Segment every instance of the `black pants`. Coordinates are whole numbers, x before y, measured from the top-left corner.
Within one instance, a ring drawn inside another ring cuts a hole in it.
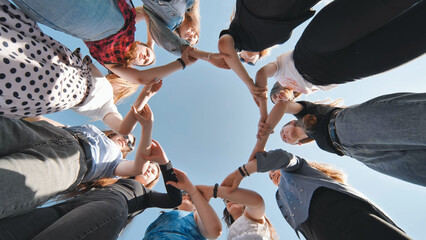
[[[46,240],[69,239],[83,239],[87,240],[92,239],[117,239],[121,230],[125,225],[128,215],[127,201],[123,195],[107,188],[90,191],[66,202],[44,208],[39,208],[25,214],[0,220],[0,240],[25,240],[29,239]]]
[[[308,219],[301,225],[302,231],[307,239],[312,240],[376,240],[380,239],[393,240],[402,240],[411,239],[401,230],[385,220],[367,203],[344,194],[327,188],[319,188],[314,194],[311,200]],[[311,239],[309,235],[313,237]]]
[[[422,0],[336,0],[321,10],[307,27],[296,46],[293,56],[297,70],[310,82],[317,85],[326,85],[336,83],[343,83],[383,72],[407,62],[421,55],[426,52],[426,29],[423,24],[426,20],[426,3]]]

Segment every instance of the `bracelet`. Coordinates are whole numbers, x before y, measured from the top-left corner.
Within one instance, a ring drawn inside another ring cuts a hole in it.
[[[247,170],[244,163],[243,165],[242,165],[242,166],[247,176],[251,176],[250,175]]]
[[[213,198],[217,198],[218,187],[219,185],[217,182],[214,186],[213,191]]]
[[[177,60],[182,66],[183,67],[182,70],[186,68],[186,64],[185,63],[182,59],[183,58],[178,58]]]
[[[246,176],[244,172],[240,166],[238,169],[241,175],[244,177]]]
[[[209,53],[207,58],[207,62],[209,62],[210,57],[212,53]]]

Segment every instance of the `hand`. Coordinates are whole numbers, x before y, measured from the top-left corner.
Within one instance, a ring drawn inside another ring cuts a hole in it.
[[[148,104],[146,104],[143,108],[143,109],[139,111],[133,106],[132,107],[132,111],[131,111],[133,115],[139,123],[143,126],[145,126],[149,124],[152,124],[154,120],[154,116]]]
[[[213,65],[219,68],[226,69],[230,69],[230,68],[227,64],[223,56],[223,54],[217,53],[209,53],[209,57],[208,57],[207,61]]]
[[[231,193],[237,189],[243,178],[243,177],[239,171],[237,170],[236,170],[233,172],[225,178],[221,184],[221,186],[226,186],[230,188],[227,191],[227,193]]]
[[[157,78],[155,79],[147,84],[146,84],[142,90],[142,93],[146,95],[150,98],[156,94],[160,89],[162,85],[162,79],[157,79]]]
[[[213,196],[213,188],[212,186],[200,185],[196,185],[196,187],[198,190],[203,196],[207,201],[211,201],[210,200]]]
[[[198,191],[197,189],[192,183],[187,176],[185,172],[181,171],[178,169],[174,168],[178,181],[178,182],[169,181],[165,183],[178,189],[186,191],[190,196],[194,194],[194,192]]]
[[[262,137],[267,135],[275,133],[272,127],[269,123],[263,122],[259,122],[258,128],[257,139],[261,139]]]
[[[255,102],[259,107],[259,99],[267,99],[267,90],[269,90],[265,87],[259,87],[253,84],[253,85],[249,87],[249,89],[252,95],[254,100],[255,100]]]
[[[184,62],[186,66],[189,66],[196,62],[198,59],[191,56],[190,53],[190,52],[194,50],[194,48],[190,46],[186,46],[184,50],[182,52],[181,58]]]
[[[144,154],[142,154],[142,156],[145,160],[149,161],[156,162],[161,165],[167,164],[169,161],[165,152],[162,148],[160,144],[155,140],[152,140],[151,149],[151,155],[148,156]]]

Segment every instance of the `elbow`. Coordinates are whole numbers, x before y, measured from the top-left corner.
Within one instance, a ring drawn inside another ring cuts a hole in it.
[[[182,196],[180,191],[179,191],[177,196],[176,194],[176,198],[172,199],[172,203],[171,201],[172,208],[174,208],[180,206],[182,203]]]
[[[233,44],[231,44],[233,40],[232,39],[230,36],[225,35],[221,37],[218,42],[218,49],[220,53],[226,53],[230,52],[231,46],[233,50]]]
[[[205,237],[208,239],[218,239],[222,232],[222,226],[220,221],[219,221],[216,223],[212,226],[211,225],[208,233],[207,233]]]

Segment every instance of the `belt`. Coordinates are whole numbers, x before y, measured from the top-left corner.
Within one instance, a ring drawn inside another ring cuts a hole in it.
[[[330,138],[333,145],[336,150],[337,150],[339,156],[340,155],[345,155],[344,152],[344,150],[338,137],[336,130],[335,122],[337,114],[342,110],[338,109],[333,112],[328,125],[328,129]]]
[[[93,157],[92,158],[91,151],[91,146],[88,140],[82,133],[76,132],[73,131],[67,128],[62,128],[71,134],[79,143],[82,148],[83,151],[85,156],[85,160],[87,167],[86,173],[87,173],[91,170]]]

